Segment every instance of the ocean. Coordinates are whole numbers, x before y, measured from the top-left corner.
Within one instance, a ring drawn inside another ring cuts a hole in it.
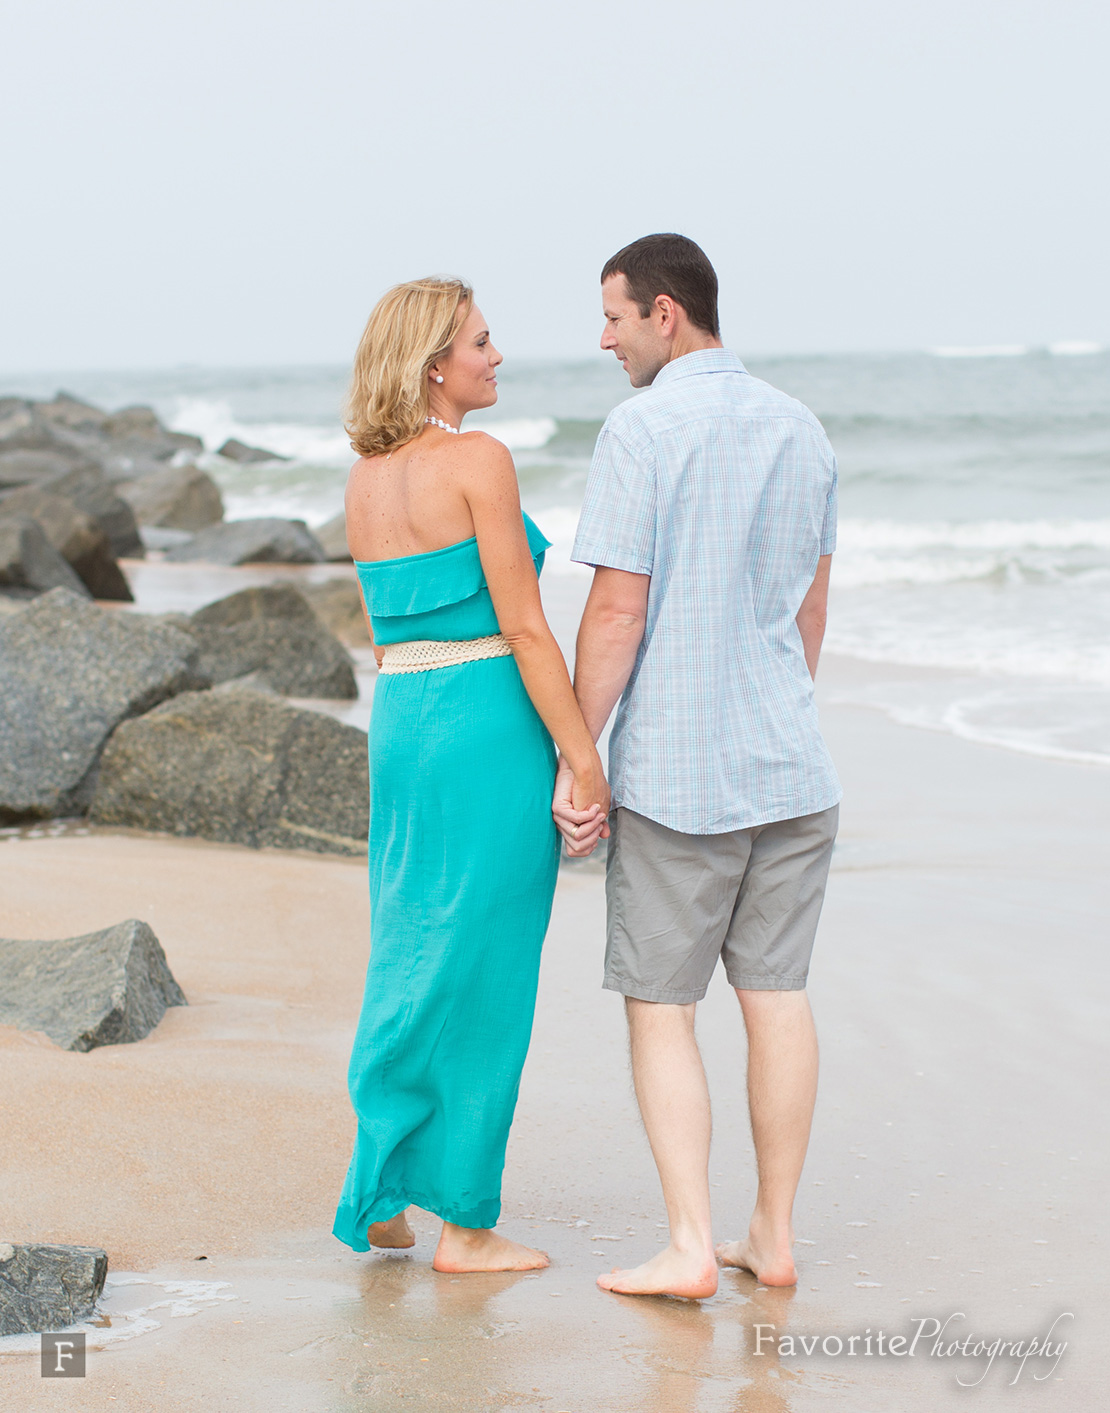
[[[1059,345],[1048,348],[943,349],[930,352],[749,358],[749,370],[806,403],[821,419],[837,453],[840,470],[840,523],[826,649],[888,669],[864,675],[850,698],[911,725],[943,731],[1013,750],[1110,766],[1110,352],[1087,345]],[[203,462],[221,484],[230,518],[276,513],[320,524],[339,510],[351,454],[338,419],[347,371],[344,367],[213,369],[186,367],[155,372],[43,374],[0,378],[0,393],[49,398],[59,387],[107,408],[147,402],[175,429],[201,434],[207,447]],[[568,556],[594,438],[608,410],[631,393],[618,364],[601,359],[504,363],[498,406],[469,420],[505,440],[517,460],[524,504],[553,542],[548,573],[582,576]],[[292,458],[248,467],[229,466],[213,453],[228,435]]]

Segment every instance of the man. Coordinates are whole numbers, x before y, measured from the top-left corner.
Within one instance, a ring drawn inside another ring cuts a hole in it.
[[[823,636],[830,562],[835,538],[836,463],[820,424],[804,406],[751,376],[719,339],[716,273],[699,246],[680,235],[658,233],[634,242],[609,260],[602,273],[605,349],[613,351],[642,395],[617,406],[604,424],[595,453],[572,558],[596,570],[577,642],[575,690],[595,740],[620,698],[609,754],[614,809],[607,822],[570,808],[569,771],[560,768],[554,810],[571,853],[587,853],[608,835],[606,987],[625,995],[636,1095],[663,1187],[670,1228],[670,1246],[643,1265],[600,1277],[602,1288],[621,1293],[706,1297],[717,1289],[717,1263],[748,1268],[766,1285],[794,1285],[792,1207],[808,1143],[817,1079],[817,1043],[804,987],[837,824],[840,787],[819,730],[811,685]],[[748,1092],[758,1171],[758,1193],[747,1236],[713,1249],[708,1176],[711,1108],[693,1018],[719,957],[739,999],[748,1038]]]

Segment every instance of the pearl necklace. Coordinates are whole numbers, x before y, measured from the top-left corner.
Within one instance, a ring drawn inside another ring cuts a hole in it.
[[[426,424],[435,425],[448,433],[459,434],[459,429],[438,418],[429,415],[425,419]]]

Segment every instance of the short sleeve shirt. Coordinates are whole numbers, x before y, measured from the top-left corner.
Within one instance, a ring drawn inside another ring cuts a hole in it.
[[[607,418],[596,445],[572,559],[650,576],[645,631],[610,739],[610,775],[614,802],[685,834],[721,833],[817,812],[838,803],[842,792],[820,730],[796,615],[816,573],[818,558],[836,547],[836,458],[818,421],[802,404],[750,375],[730,350],[705,348],[666,364],[646,391],[618,406]]]

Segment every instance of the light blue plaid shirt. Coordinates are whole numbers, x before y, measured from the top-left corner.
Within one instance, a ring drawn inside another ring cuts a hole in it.
[[[835,547],[836,462],[819,421],[800,403],[749,374],[734,353],[706,348],[665,364],[649,389],[612,410],[597,440],[572,559],[651,576],[644,637],[609,742],[613,801],[685,834],[714,834],[814,813],[839,802],[841,788],[819,729],[813,691],[795,618],[816,571],[818,558]]]

